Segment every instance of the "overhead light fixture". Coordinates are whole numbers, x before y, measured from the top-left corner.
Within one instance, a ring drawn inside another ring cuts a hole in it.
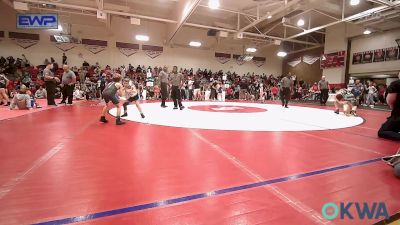
[[[363,33],[363,34],[367,35],[372,33],[372,31],[368,29],[365,29]]]
[[[211,9],[218,9],[220,5],[220,4],[219,0],[209,0],[208,5]]]
[[[201,46],[201,42],[193,41],[192,40],[189,44],[190,46],[195,47],[200,47]]]
[[[149,41],[149,36],[145,35],[136,35],[136,40],[141,41]]]
[[[267,16],[268,14],[267,19],[271,19],[272,17],[271,13],[269,11],[268,13]]]
[[[253,53],[257,51],[257,49],[255,48],[247,48],[246,51],[247,52]]]
[[[350,5],[354,6],[359,5],[360,1],[361,0],[350,0]]]
[[[277,56],[282,57],[288,56],[287,55],[287,53],[285,51],[281,50],[277,53]]]
[[[297,26],[304,26],[305,22],[303,19],[299,19],[297,22]]]

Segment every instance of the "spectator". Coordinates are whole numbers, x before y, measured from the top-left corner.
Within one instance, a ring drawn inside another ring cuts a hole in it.
[[[63,53],[62,58],[62,64],[65,65],[67,64],[67,55],[66,57],[65,53]]]
[[[35,92],[35,98],[40,99],[46,99],[47,97],[47,93],[45,89],[44,90],[43,86],[38,87],[40,88]]]
[[[384,124],[383,124],[378,132],[379,137],[393,140],[400,141],[400,86],[400,80],[398,80],[391,83],[387,90],[387,95],[386,99],[387,103],[392,110],[391,115]],[[398,75],[400,79],[400,71]]]

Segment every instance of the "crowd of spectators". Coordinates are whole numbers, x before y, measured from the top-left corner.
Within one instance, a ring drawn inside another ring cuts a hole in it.
[[[243,100],[256,101],[275,100],[279,99],[280,82],[282,75],[273,75],[249,73],[240,75],[234,72],[228,71],[212,71],[209,69],[180,68],[179,72],[184,75],[185,82],[181,89],[182,99],[187,100],[221,100],[225,99],[232,100]],[[80,67],[70,65],[70,69],[76,74],[77,80],[74,92],[74,99],[80,100],[99,99],[102,91],[107,83],[111,81],[112,74],[116,72],[121,74],[123,78],[129,77],[137,87],[141,98],[144,99],[160,99],[160,84],[158,76],[162,69],[161,65],[155,67],[140,65],[135,67],[131,64],[112,69],[108,64],[104,68],[97,63],[91,65],[85,60]],[[0,56],[0,74],[4,74],[8,81],[5,91],[11,100],[18,92],[22,84],[29,90],[29,92],[33,98],[46,98],[47,93],[44,88],[43,70],[48,63],[52,63],[55,76],[61,79],[63,71],[54,58],[45,59],[42,65],[32,65],[23,54],[20,58],[15,59],[11,56],[5,58]],[[318,101],[320,94],[317,80],[313,83],[307,83],[293,75],[291,75],[294,85],[291,95],[291,99],[314,101]],[[378,103],[384,104],[384,94],[386,89],[386,85],[377,85],[369,81],[361,86],[358,80],[357,83],[360,92],[360,104],[367,104],[372,106]],[[61,88],[57,86],[56,93],[56,98],[61,98]],[[64,63],[68,63],[67,55],[63,54],[60,61]],[[335,87],[330,87],[332,93],[335,91]],[[4,104],[4,98],[0,97],[2,101],[0,104]]]

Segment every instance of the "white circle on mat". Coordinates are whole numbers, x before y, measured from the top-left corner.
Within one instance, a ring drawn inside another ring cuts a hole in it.
[[[319,109],[306,107],[292,106],[288,108],[284,108],[280,105],[237,102],[184,102],[183,104],[186,108],[183,110],[173,110],[173,105],[168,103],[169,108],[161,108],[159,102],[154,103],[146,103],[140,104],[147,118],[142,119],[135,105],[128,105],[128,116],[123,118],[125,120],[148,124],[184,128],[244,131],[303,131],[324,130],[346,128],[356,126],[363,123],[362,117],[348,117],[342,114],[338,115],[331,110]],[[116,116],[116,107],[109,111],[111,115]],[[211,110],[203,110],[208,108]],[[261,110],[253,110],[257,108]],[[238,112],[233,111],[238,110]]]

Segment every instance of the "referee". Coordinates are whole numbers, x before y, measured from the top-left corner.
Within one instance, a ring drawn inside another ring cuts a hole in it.
[[[292,82],[290,74],[289,73],[286,77],[282,78],[281,83],[281,95],[282,107],[288,108],[288,104],[291,96],[291,92]]]
[[[163,68],[163,72],[162,70],[159,75],[160,76],[161,86],[161,95],[162,101],[161,106],[162,108],[166,108],[165,102],[167,98],[168,94],[168,69],[165,65]]]
[[[177,66],[174,66],[173,69],[170,79],[171,79],[172,87],[171,95],[174,102],[174,108],[172,109],[178,109],[178,104],[181,111],[182,109],[183,111],[184,107],[183,104],[182,106],[180,88],[182,87],[183,83],[183,75],[180,73],[178,73],[178,69]]]
[[[47,103],[48,105],[57,106],[55,102],[55,95],[56,91],[57,83],[60,82],[59,78],[55,77],[54,73],[51,71],[53,68],[53,64],[51,63],[47,63],[46,67],[43,71],[43,75],[44,77],[47,94]]]

